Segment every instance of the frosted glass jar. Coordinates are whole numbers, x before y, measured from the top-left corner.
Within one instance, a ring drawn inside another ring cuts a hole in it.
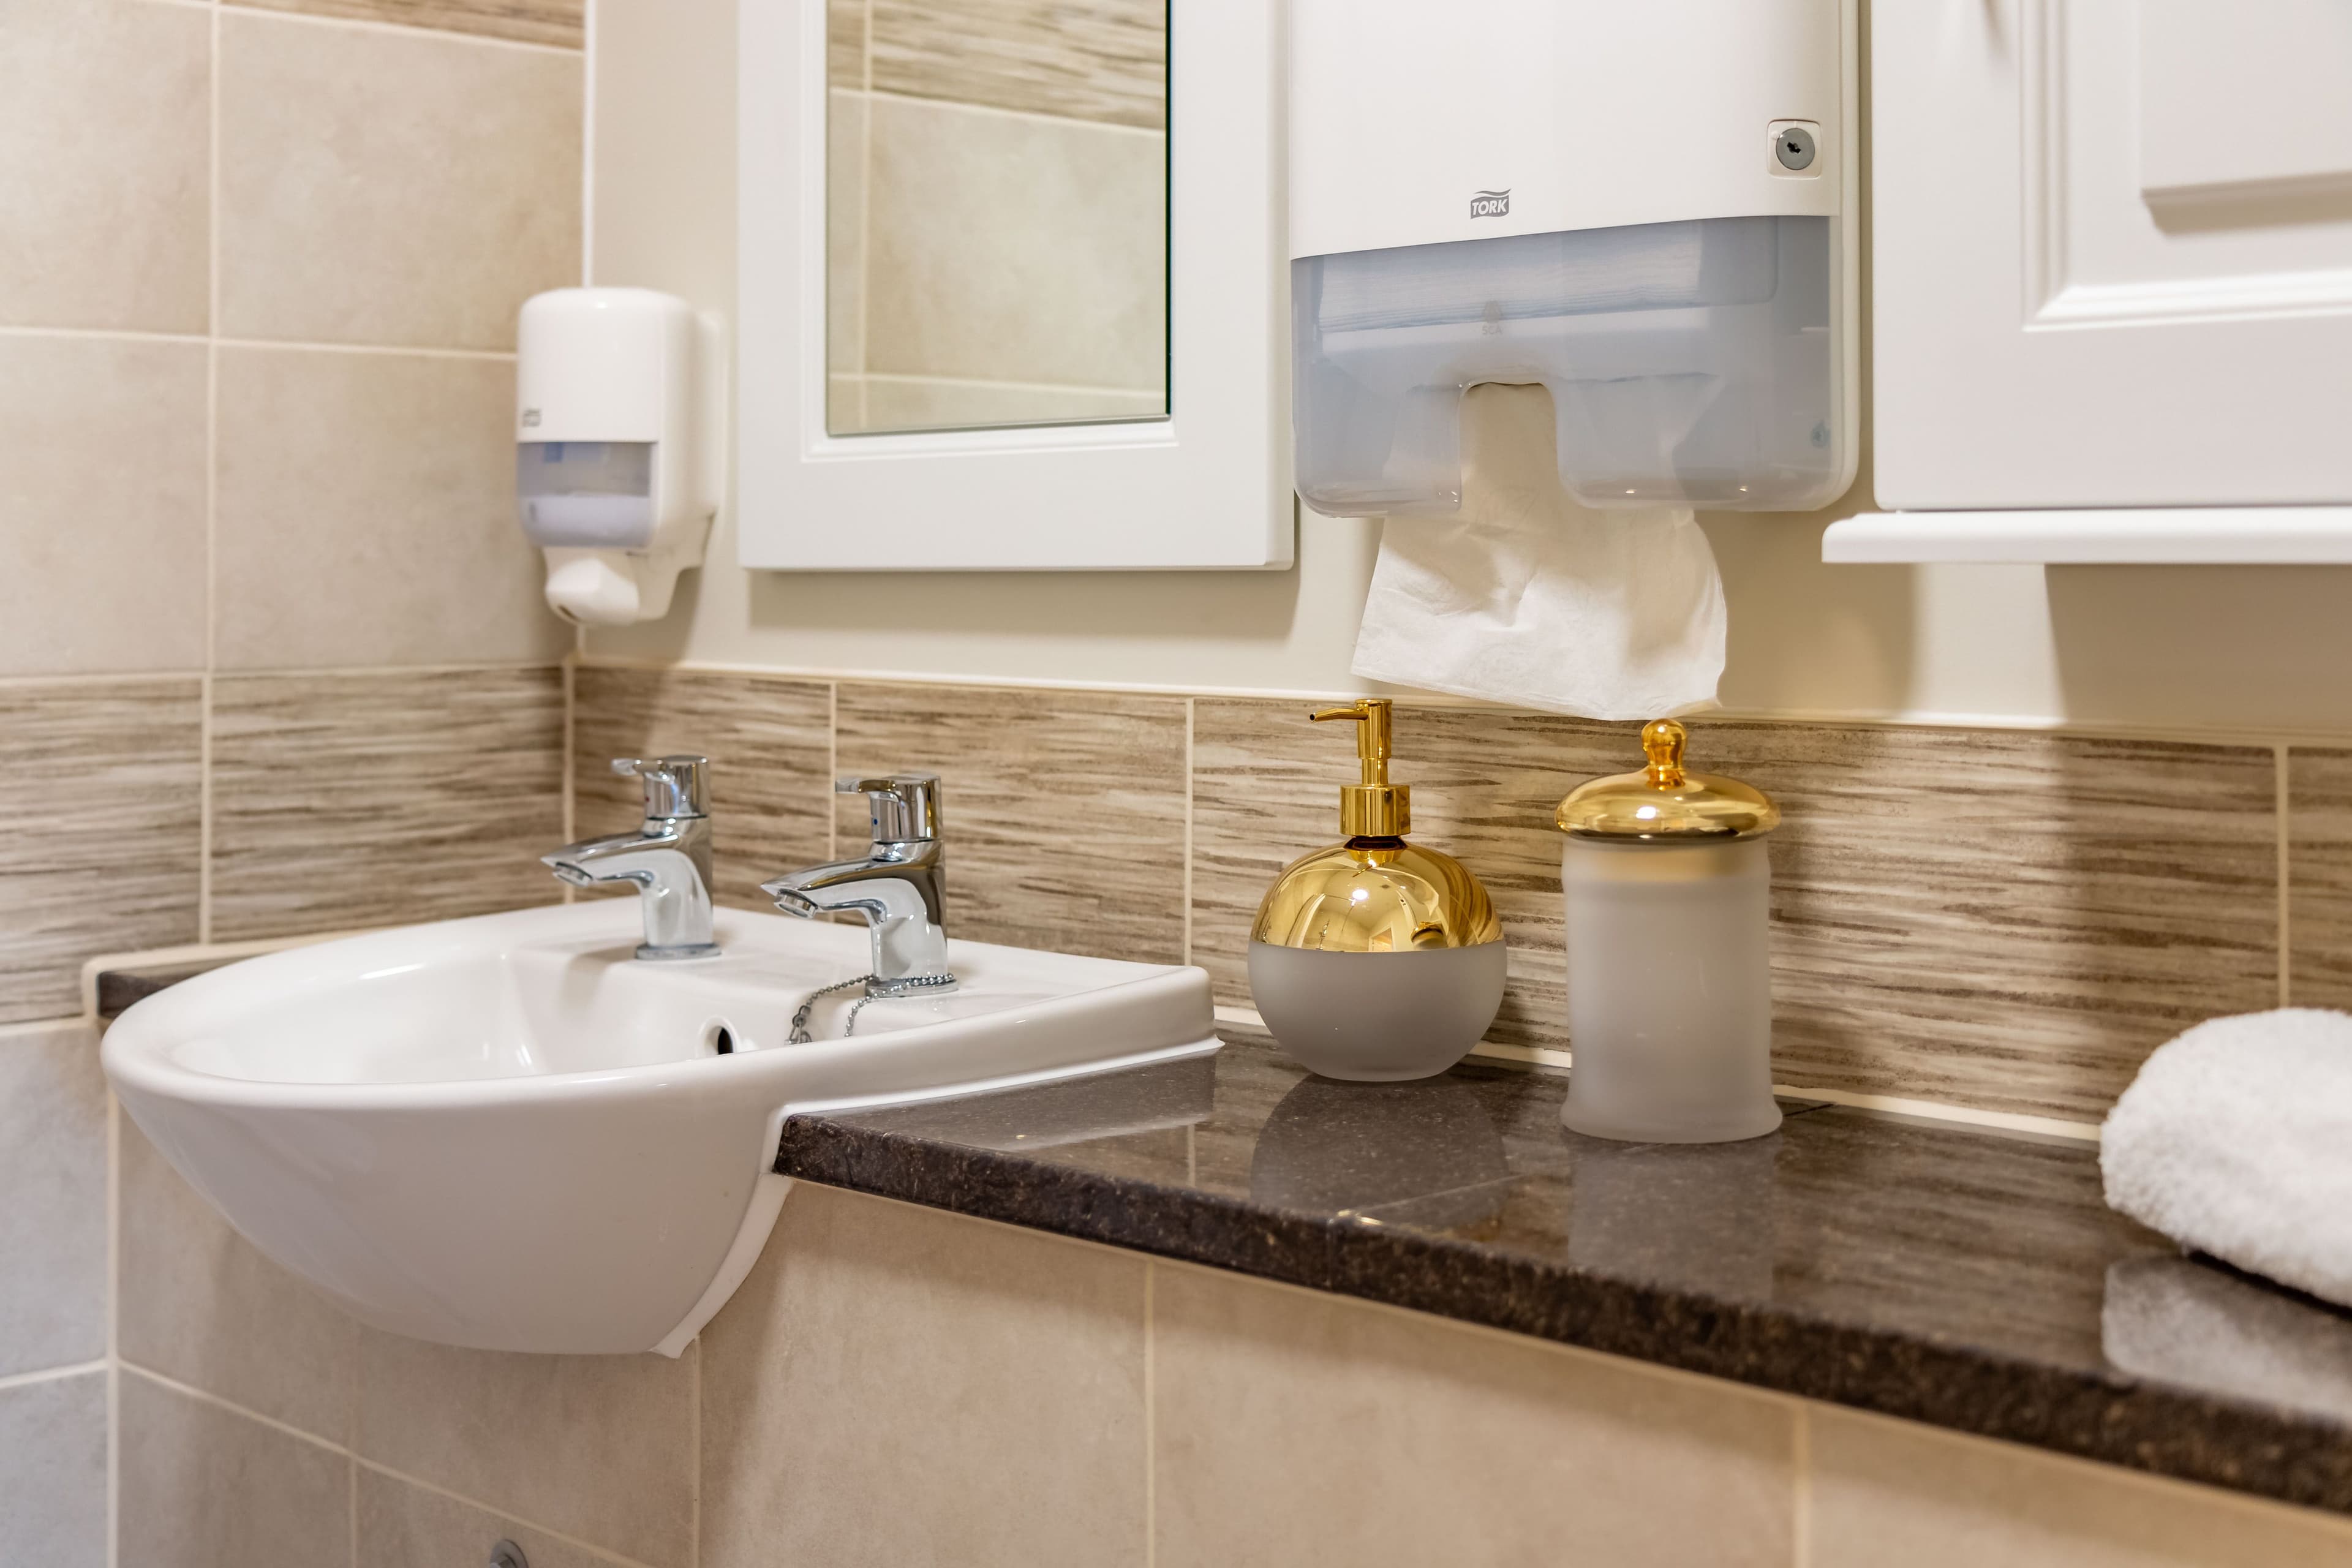
[[[1778,810],[1765,795],[1737,781],[1685,772],[1683,726],[1660,720],[1643,731],[1649,768],[1590,783],[1562,801],[1557,820],[1568,833],[1562,861],[1570,1073],[1560,1121],[1573,1131],[1623,1141],[1690,1143],[1746,1140],[1773,1131],[1781,1121],[1770,1089],[1769,867],[1763,836],[1778,824]]]
[[[1781,1118],[1771,1095],[1768,856],[1760,838],[1680,846],[1570,838],[1563,855],[1569,1024],[1573,1066],[1561,1121],[1571,1129],[1591,1135],[1639,1142],[1706,1142],[1758,1137],[1777,1128]]]

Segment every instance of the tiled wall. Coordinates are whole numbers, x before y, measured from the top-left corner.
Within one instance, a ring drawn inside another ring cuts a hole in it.
[[[1103,0],[1080,7],[1034,0],[830,0],[828,66],[829,422],[835,432],[1142,416],[1166,410],[1166,0]]]
[[[250,1250],[125,1126],[123,1150],[123,1563],[218,1568],[264,1563],[405,1568],[478,1563],[502,1535],[522,1543],[535,1568],[1064,1563],[1075,1568],[1561,1562],[1801,1568],[1961,1564],[2352,1568],[2352,1522],[1375,1306],[804,1184],[793,1191],[761,1263],[684,1359],[509,1356],[433,1347],[358,1328]],[[47,1386],[21,1414],[0,1394],[0,1424],[39,1421],[51,1444],[88,1443],[90,1414]]]
[[[1693,721],[1695,763],[1749,779],[1781,801],[1787,823],[1774,837],[1776,1079],[1793,1086],[2095,1123],[2153,1047],[2200,1018],[2279,1004],[2341,1005],[2352,996],[2352,767],[2339,752],[1999,730],[1698,721]],[[633,796],[597,782],[606,757],[657,742],[712,754],[722,844],[741,847],[722,869],[722,900],[757,908],[756,881],[818,854],[825,771],[933,768],[945,777],[952,929],[963,936],[1209,968],[1223,1003],[1246,1006],[1245,938],[1259,897],[1284,860],[1336,837],[1335,786],[1353,773],[1348,738],[1306,722],[1306,701],[883,683],[585,665],[576,670],[582,829],[625,825]],[[1490,1039],[1504,1045],[1566,1049],[1556,801],[1580,781],[1639,763],[1632,727],[1486,709],[1406,704],[1398,709],[1396,776],[1414,786],[1415,837],[1461,855],[1495,894],[1511,946],[1509,992]],[[860,807],[836,804],[832,847],[863,843]]]
[[[72,1021],[82,960],[100,952],[299,932],[539,901],[554,892],[538,868],[481,847],[562,841],[564,631],[540,605],[537,563],[510,524],[511,320],[524,296],[580,276],[581,0],[14,0],[0,24],[0,784],[21,823],[0,850],[0,1560],[68,1568],[106,1563],[110,1321],[105,1204],[109,1113],[89,1030]],[[243,1462],[236,1449],[171,1439],[221,1417],[128,1377],[121,1385],[123,1517],[163,1522],[159,1539],[124,1535],[121,1563],[195,1563],[154,1500],[179,1486],[213,1519],[207,1488]],[[212,1562],[300,1562],[266,1534]]]

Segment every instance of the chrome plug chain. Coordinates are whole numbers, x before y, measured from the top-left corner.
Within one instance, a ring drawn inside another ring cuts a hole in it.
[[[886,984],[877,975],[870,973],[818,989],[809,994],[793,1015],[788,1035],[788,1045],[814,1043],[808,1027],[815,1005],[827,995],[855,987]],[[871,991],[853,1005],[845,1022],[843,1039],[853,1036],[859,1013],[880,994],[895,994],[900,992],[954,985],[957,978],[950,973],[942,975],[910,978],[887,983],[894,988],[892,993],[877,994]]]

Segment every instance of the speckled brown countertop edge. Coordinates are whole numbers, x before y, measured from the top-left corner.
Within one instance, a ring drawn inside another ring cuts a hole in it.
[[[803,1114],[787,1119],[775,1170],[795,1178],[1424,1312],[1787,1394],[2311,1507],[2352,1514],[2352,1429],[2295,1412],[2207,1397],[2120,1376],[2098,1377],[1893,1331],[1833,1322],[1801,1310],[1727,1303],[1694,1292],[1640,1285],[1472,1242],[1284,1209],[1189,1189],[1097,1173]]]

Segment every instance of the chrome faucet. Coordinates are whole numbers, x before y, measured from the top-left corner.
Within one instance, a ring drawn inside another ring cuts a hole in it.
[[[575,843],[541,858],[559,879],[580,888],[615,882],[634,883],[638,890],[646,938],[634,955],[639,960],[677,960],[716,956],[719,951],[713,938],[711,826],[708,812],[708,759],[700,756],[667,756],[656,759],[614,759],[614,773],[639,777],[644,788],[644,818],[636,832]]]
[[[871,927],[872,971],[867,994],[885,996],[951,986],[955,981],[947,969],[942,844],[940,836],[940,780],[936,774],[899,774],[880,778],[842,778],[835,784],[837,794],[863,794],[869,798],[872,841],[866,858],[793,871],[761,886],[782,911],[808,918],[836,910],[855,911]]]

